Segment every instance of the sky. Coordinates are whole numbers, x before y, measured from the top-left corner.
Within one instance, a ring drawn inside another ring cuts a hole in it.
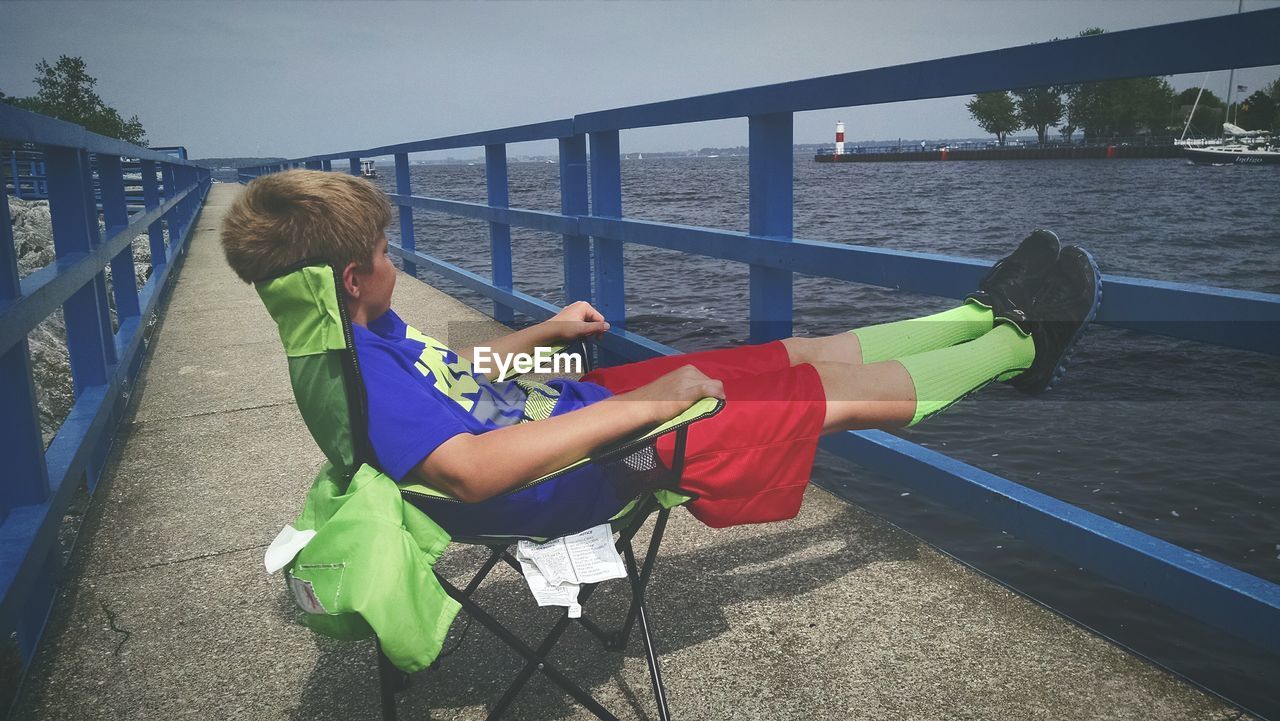
[[[0,91],[17,96],[35,94],[35,64],[65,54],[83,57],[104,101],[143,122],[151,145],[185,145],[191,157],[260,156],[300,157],[565,118],[584,112],[1021,45],[1074,35],[1092,25],[1111,31],[1234,13],[1238,0],[970,0],[826,2],[285,2],[93,2],[0,0]],[[849,140],[979,137],[983,134],[964,109],[965,97],[796,113],[796,143],[830,142],[836,120],[844,120]],[[624,153],[746,145],[747,121],[740,119],[621,132]],[[1256,90],[1280,75],[1280,66],[1236,71],[1235,82]],[[554,142],[513,144],[510,155],[555,154]],[[1228,83],[1226,71],[1210,75],[1208,88],[1223,97]],[[1204,75],[1170,77],[1176,89],[1200,86]],[[1244,11],[1280,7],[1280,0],[1243,0]],[[449,151],[459,158],[483,154],[478,149]]]

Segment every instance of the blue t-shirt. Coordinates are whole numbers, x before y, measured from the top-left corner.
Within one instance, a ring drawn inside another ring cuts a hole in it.
[[[557,379],[542,383],[524,380],[494,382],[472,371],[471,363],[443,344],[406,325],[394,311],[389,310],[366,327],[353,326],[353,340],[367,394],[369,440],[383,470],[396,480],[402,480],[438,446],[459,433],[478,434],[513,424],[562,414],[612,396],[606,388],[594,383]]]

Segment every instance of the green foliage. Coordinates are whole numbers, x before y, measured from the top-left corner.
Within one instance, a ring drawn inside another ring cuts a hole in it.
[[[1170,85],[1163,78],[1149,77],[1058,86],[1055,90],[1065,96],[1063,133],[1068,139],[1075,129],[1083,129],[1086,140],[1134,136],[1143,132],[1162,133],[1168,131],[1175,123],[1175,95]],[[1093,27],[1081,31],[1078,36],[1085,37],[1104,33],[1103,28]]]
[[[1064,108],[1058,88],[1044,87],[1014,91],[1017,117],[1023,128],[1036,130],[1040,146],[1045,144],[1048,128],[1059,124],[1063,118]]]
[[[1176,101],[1179,106],[1191,106],[1195,104],[1197,95],[1199,95],[1199,107],[1219,108],[1223,108],[1223,101],[1216,94],[1209,90],[1205,89],[1202,94],[1200,88],[1194,87],[1190,87],[1178,94]]]
[[[996,135],[999,145],[1004,146],[1007,133],[1017,130],[1021,127],[1013,98],[1007,91],[979,93],[966,106],[975,120],[984,131]]]
[[[37,74],[35,81],[39,89],[37,95],[27,98],[12,98],[0,93],[0,100],[38,113],[80,125],[93,132],[140,145],[146,144],[145,130],[136,115],[125,121],[117,110],[107,105],[94,90],[97,80],[87,73],[85,62],[81,58],[62,55],[53,66],[42,59],[36,66]]]
[[[1081,84],[1073,87],[1068,95],[1068,115],[1084,131],[1086,139],[1103,139],[1113,137],[1129,137],[1143,132],[1158,133],[1167,131],[1172,123],[1175,95],[1170,85],[1162,78],[1149,77]]]
[[[1277,110],[1273,117],[1272,125],[1271,129],[1275,132],[1280,133],[1280,78],[1277,78],[1267,85],[1263,90],[1273,103]]]
[[[1236,117],[1238,126],[1246,130],[1270,130],[1275,122],[1277,114],[1277,105],[1265,91],[1256,91],[1241,103]]]

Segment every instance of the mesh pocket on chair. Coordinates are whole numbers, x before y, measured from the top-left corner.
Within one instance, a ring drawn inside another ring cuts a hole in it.
[[[657,455],[655,445],[651,443],[625,456],[602,462],[601,466],[610,476],[622,479],[622,485],[628,493],[636,494],[657,489],[673,489],[677,486],[675,477],[662,463]]]

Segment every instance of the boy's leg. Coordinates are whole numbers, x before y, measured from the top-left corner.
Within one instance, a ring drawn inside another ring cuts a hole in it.
[[[581,380],[597,383],[607,388],[615,394],[624,393],[651,382],[659,377],[686,365],[693,365],[709,377],[724,381],[787,368],[793,365],[784,341],[774,341],[769,343],[659,357],[596,370],[582,376]]]
[[[994,379],[1010,379],[1026,393],[1043,391],[1061,374],[1070,350],[1098,308],[1101,295],[1097,266],[1086,252],[1073,246],[1064,251],[1024,327],[1005,321],[973,341],[891,361],[863,365],[834,363],[804,364],[724,381],[726,406],[718,415],[690,426],[683,485],[701,496],[689,509],[708,525],[721,526],[791,518],[798,510],[820,434],[846,430],[913,425],[945,409]],[[674,440],[670,434],[659,439],[658,454],[670,468]]]
[[[972,300],[956,308],[928,316],[866,327],[832,336],[816,338],[792,338],[760,344],[659,357],[596,370],[583,376],[581,380],[598,383],[618,393],[630,391],[684,365],[693,365],[709,377],[724,380],[745,377],[805,363],[872,363],[946,347],[974,339],[992,329],[994,317],[991,310]]]
[[[894,360],[862,365],[818,363],[815,367],[823,384],[826,399],[823,432],[910,426],[938,413],[978,389],[1005,374],[1019,373],[1031,366],[1036,354],[1032,338],[1011,324],[1001,323],[981,337],[968,342]]]
[[[998,261],[960,307],[925,317],[871,326],[828,337],[808,339],[794,338],[786,341],[794,363],[836,362],[845,363],[872,363],[909,356],[947,347],[975,339],[993,328],[997,318],[1018,322],[1026,321],[1024,311],[1030,307],[1035,293],[1043,284],[1058,260],[1060,249],[1058,238],[1051,232],[1037,229],[1022,241],[1014,252]]]
[[[932,315],[865,327],[831,336],[815,338],[791,338],[770,343],[657,358],[595,371],[582,379],[626,392],[684,365],[693,365],[710,377],[722,380],[747,376],[803,363],[872,363],[909,356],[951,346],[978,338],[993,328],[997,317],[1008,319],[1030,305],[1032,294],[1051,270],[1059,255],[1059,240],[1050,231],[1037,230],[1021,242],[1014,252],[997,262],[961,306]],[[1011,320],[1026,320],[1024,315]],[[779,353],[780,344],[786,353]]]
[[[793,364],[826,362],[845,363],[874,363],[947,347],[972,340],[991,330],[994,324],[994,316],[991,310],[975,301],[967,301],[961,306],[932,315],[864,327],[830,336],[814,338],[788,338],[781,342],[787,347]]]
[[[1101,300],[1100,274],[1092,257],[1080,247],[1071,246],[1063,250],[1020,324],[1002,318],[992,330],[969,342],[885,362],[859,366],[839,364],[816,364],[828,398],[823,432],[890,426],[914,425],[938,413],[993,380],[1009,381],[1020,391],[1033,395],[1047,390],[1064,371],[1071,350],[1087,323],[1093,319]]]

